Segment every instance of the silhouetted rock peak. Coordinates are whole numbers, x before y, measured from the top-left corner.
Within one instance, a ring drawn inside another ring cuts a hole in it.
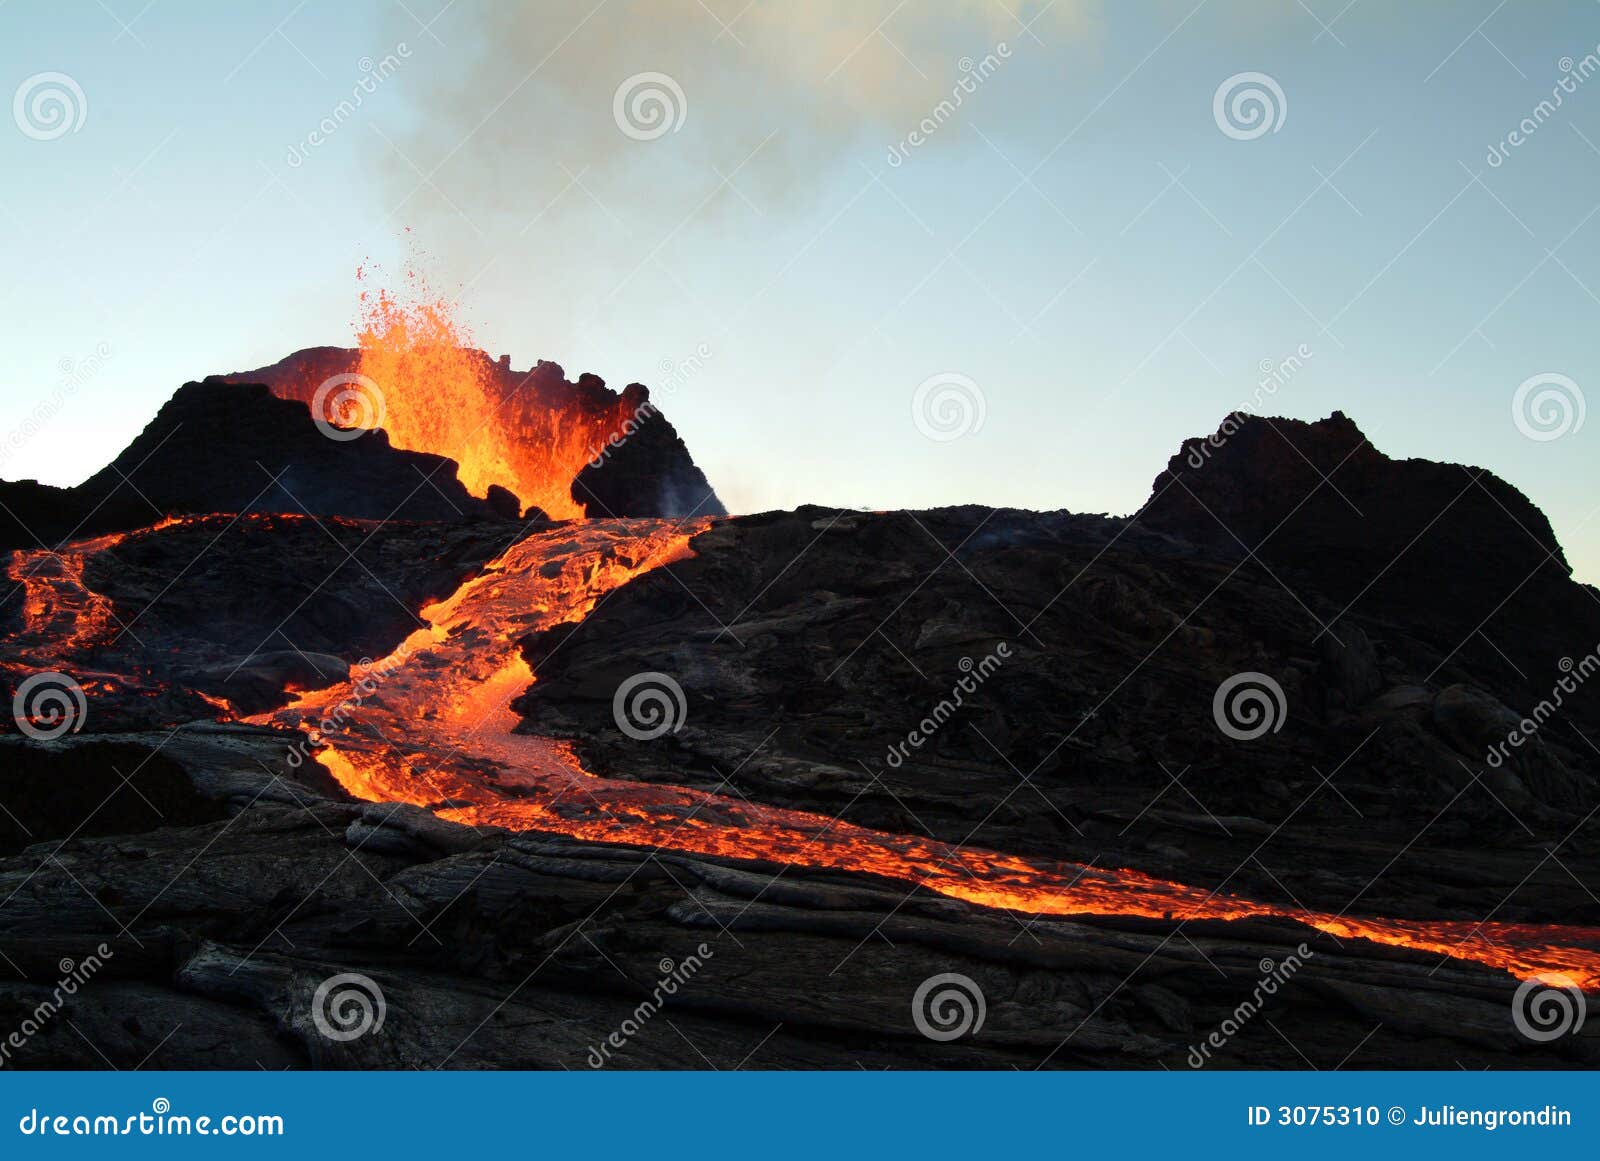
[[[1546,516],[1519,490],[1485,469],[1419,459],[1393,459],[1374,447],[1353,420],[1339,411],[1317,422],[1232,413],[1212,436],[1186,440],[1154,482],[1153,493],[1136,522],[1229,558],[1247,557],[1278,572],[1291,588],[1313,577],[1317,589],[1341,603],[1419,623],[1443,619],[1470,627],[1513,596],[1543,608],[1530,619],[1556,633],[1561,627],[1588,622],[1594,609],[1581,586],[1570,584],[1570,570]]]

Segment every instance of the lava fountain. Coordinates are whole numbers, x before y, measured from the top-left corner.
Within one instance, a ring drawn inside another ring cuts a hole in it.
[[[512,490],[525,505],[536,505],[553,519],[583,518],[586,509],[570,495],[573,478],[630,416],[621,399],[590,392],[559,400],[540,368],[521,374],[472,347],[470,337],[455,316],[455,303],[432,292],[415,269],[407,270],[402,290],[362,290],[356,399],[346,393],[341,413],[326,416],[338,422],[348,414],[377,418],[395,447],[444,455],[458,462],[461,483],[480,496],[493,484]],[[324,392],[321,406],[341,396]]]

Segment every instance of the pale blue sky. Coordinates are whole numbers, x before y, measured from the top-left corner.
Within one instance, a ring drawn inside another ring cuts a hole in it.
[[[1600,403],[1600,75],[1579,83],[1497,167],[1486,156],[1600,45],[1596,3],[1413,3],[1119,2],[769,3],[738,0],[552,0],[515,12],[482,0],[224,5],[193,0],[11,1],[0,6],[0,89],[12,94],[40,72],[70,75],[88,106],[79,129],[45,141],[1,121],[0,432],[16,433],[56,394],[63,364],[108,351],[55,417],[1,449],[0,476],[74,484],[116,454],[183,379],[262,364],[305,345],[351,342],[358,262],[399,263],[405,226],[483,346],[521,366],[545,357],[609,381],[661,384],[662,366],[710,351],[663,404],[731,508],[748,511],[809,501],[878,508],[976,502],[1128,513],[1184,437],[1205,434],[1254,394],[1261,362],[1312,352],[1263,409],[1306,419],[1345,409],[1382,451],[1488,466],[1546,510],[1582,579],[1600,579],[1599,416],[1556,440],[1530,440],[1512,420],[1517,386],[1536,374],[1563,374]],[[671,75],[687,104],[680,131],[635,141],[613,122],[614,91],[640,71]],[[985,402],[982,428],[947,442],[929,440],[911,419],[917,385],[940,373],[970,378]],[[1287,107],[1277,131],[1238,141],[1213,120],[1213,94],[1243,71],[1272,76]],[[1004,42],[1008,56],[900,166],[887,156],[957,83],[962,57],[980,61]],[[379,61],[405,47],[396,70],[295,167],[287,157]]]

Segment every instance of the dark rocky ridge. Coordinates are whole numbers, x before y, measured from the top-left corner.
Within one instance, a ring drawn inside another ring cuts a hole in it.
[[[1570,569],[1545,515],[1518,490],[1485,469],[1414,459],[1394,461],[1377,450],[1342,411],[1316,423],[1253,416],[1229,423],[1209,440],[1188,440],[1154,482],[1151,498],[1137,519],[1146,527],[1172,533],[1235,561],[1252,552],[1292,585],[1304,582],[1340,605],[1432,636],[1442,648],[1454,648],[1507,599],[1518,604],[1518,615],[1500,621],[1516,629],[1492,640],[1520,670],[1547,668],[1552,649],[1569,648],[1586,637],[1580,655],[1600,644],[1595,589],[1570,582]],[[1489,653],[1481,638],[1468,646]]]
[[[1186,482],[1262,560],[1250,559],[1203,508],[1159,499],[1130,519],[964,508],[873,515],[811,508],[720,522],[695,541],[696,556],[611,593],[583,623],[527,641],[539,680],[519,703],[530,730],[573,736],[590,769],[620,777],[695,785],[901,832],[1121,867],[1281,903],[1356,914],[1599,925],[1600,694],[1586,687],[1500,769],[1485,767],[1484,750],[1600,640],[1600,603],[1556,566],[1525,499],[1489,476],[1453,502],[1448,467],[1355,452],[1334,479],[1364,513],[1359,522],[1279,523],[1319,480],[1261,429]],[[1509,976],[1465,962],[1313,935],[1296,924],[1044,919],[973,907],[883,880],[453,826],[413,808],[351,803],[311,764],[291,768],[281,734],[214,725],[36,744],[0,739],[0,765],[26,751],[28,777],[0,787],[0,802],[37,826],[31,847],[0,862],[0,946],[25,979],[0,983],[0,1020],[32,1009],[66,957],[106,939],[118,950],[106,974],[65,1012],[93,1047],[60,1020],[31,1041],[19,1065],[189,1067],[573,1067],[637,1008],[667,959],[710,945],[709,968],[615,1058],[616,1067],[1173,1067],[1248,996],[1262,969],[1307,940],[1317,955],[1215,1060],[1222,1067],[1557,1067],[1595,1064],[1600,1027],[1534,1045],[1511,1026]],[[90,568],[87,583],[136,609],[177,578],[150,616],[152,635],[198,656],[271,629],[284,605],[256,609],[236,592],[256,572],[292,607],[362,531],[295,520],[276,533],[220,540],[217,558],[181,575],[205,530],[177,525],[139,538],[126,567]],[[412,609],[448,580],[422,566],[442,551],[466,570],[489,555],[488,534],[514,525],[386,527],[395,540],[361,560]],[[316,985],[341,970],[368,973],[389,997],[384,1032],[341,1045],[315,1033],[309,1003]],[[945,1045],[919,1035],[910,1016],[917,984],[954,970],[982,985],[989,1017],[980,1034]],[[688,694],[684,728],[648,743],[621,735],[611,705],[620,680],[645,669],[671,673]],[[1281,682],[1289,710],[1281,731],[1244,743],[1221,734],[1211,716],[1218,682],[1249,669]],[[308,609],[293,631],[334,651],[345,633],[381,643],[406,625],[369,579],[356,598]],[[896,766],[884,756],[1000,641],[1013,653],[929,740]],[[1273,421],[1328,472],[1353,438],[1337,418],[1309,426]],[[167,817],[125,792],[101,802],[131,767],[132,777]],[[1398,565],[1371,547],[1412,541]],[[365,583],[348,567],[337,591]]]
[[[1476,470],[1382,457],[1342,415],[1318,424],[1253,420],[1183,488],[1159,478],[1152,503],[1128,520],[968,508],[872,515],[816,509],[735,519],[696,539],[697,557],[628,585],[575,630],[557,629],[527,643],[539,680],[518,703],[530,732],[570,733],[599,773],[733,788],[755,800],[832,813],[880,829],[929,833],[947,841],[1085,860],[1113,857],[1158,875],[1336,912],[1354,904],[1374,914],[1474,917],[1472,900],[1487,883],[1503,918],[1600,925],[1594,808],[1600,801],[1600,684],[1580,685],[1549,726],[1494,767],[1486,757],[1578,661],[1600,648],[1600,594],[1571,581],[1544,516],[1509,485]],[[688,694],[687,725],[652,744],[631,740],[615,727],[610,697],[622,678],[645,669],[670,672]],[[1290,708],[1282,729],[1247,744],[1228,739],[1213,723],[1213,692],[1233,673],[1262,671],[1281,684]],[[948,723],[896,767],[887,755],[947,695],[964,671],[1005,641],[1013,654]],[[1520,853],[1563,842],[1561,858],[1585,861],[1575,879],[1552,860],[1518,887],[1537,861]],[[1366,516],[1339,518],[1329,505],[1343,506],[1298,453],[1336,478]],[[1182,451],[1170,471],[1189,471]]]
[[[6,522],[0,526],[0,549],[54,546],[66,537],[79,538],[148,525],[168,515],[190,513],[296,513],[380,520],[441,521],[515,515],[515,501],[492,503],[472,496],[458,481],[454,463],[443,457],[391,448],[385,433],[377,430],[347,441],[329,439],[318,430],[304,404],[277,398],[263,385],[239,386],[214,379],[182,386],[134,441],[109,465],[77,487],[62,489],[26,482],[0,484]]]

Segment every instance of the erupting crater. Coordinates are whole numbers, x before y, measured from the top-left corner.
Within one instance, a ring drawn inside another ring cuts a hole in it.
[[[308,404],[317,420],[334,428],[384,428],[393,447],[445,456],[457,463],[459,480],[477,497],[498,486],[555,520],[602,516],[725,514],[726,510],[642,384],[632,384],[619,394],[588,373],[569,383],[561,366],[543,360],[527,371],[513,371],[508,355],[496,360],[474,346],[450,299],[437,295],[412,268],[400,290],[362,289],[356,348],[319,347],[300,351],[273,365],[222,377],[234,383],[266,383],[277,396]],[[586,468],[605,477],[575,486]]]

